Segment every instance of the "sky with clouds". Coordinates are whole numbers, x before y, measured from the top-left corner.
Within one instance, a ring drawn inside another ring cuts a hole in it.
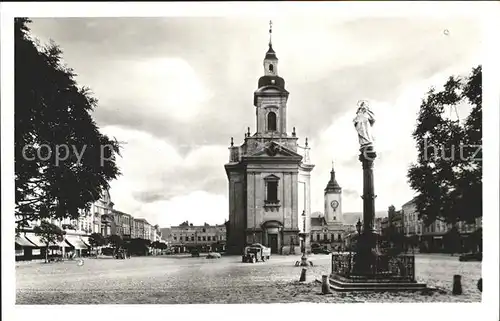
[[[34,35],[44,42],[52,39],[63,48],[65,62],[78,73],[77,83],[90,87],[100,102],[93,116],[103,132],[124,142],[122,156],[117,160],[123,175],[111,184],[111,196],[116,208],[164,227],[188,220],[194,223],[222,223],[228,218],[227,179],[223,165],[228,161],[230,136],[241,144],[248,126],[254,133],[255,117],[253,95],[259,77],[263,75],[262,63],[268,44],[268,18],[171,18],[36,18],[30,26]],[[450,75],[464,75],[480,63],[481,21],[470,18],[438,17],[428,18],[340,18],[304,16],[273,19],[273,46],[279,59],[279,73],[285,80],[290,95],[288,105],[288,132],[295,126],[300,145],[308,137],[312,161],[316,166],[312,173],[312,211],[323,211],[323,190],[326,186],[333,160],[339,184],[343,187],[343,212],[362,211],[362,174],[356,132],[352,123],[358,99],[368,99],[377,119],[374,128],[378,157],[375,162],[376,211],[384,211],[392,203],[398,208],[415,195],[407,183],[406,175],[409,164],[417,159],[412,134],[421,100],[430,86],[440,87]],[[461,118],[467,116],[467,106],[458,110]]]

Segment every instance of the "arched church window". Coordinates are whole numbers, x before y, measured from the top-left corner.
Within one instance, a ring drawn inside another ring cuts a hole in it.
[[[268,130],[271,131],[276,131],[277,128],[276,119],[277,118],[275,113],[270,111],[267,117],[268,125]]]
[[[272,72],[274,71],[274,67],[273,64],[270,64],[269,67],[269,71]]]

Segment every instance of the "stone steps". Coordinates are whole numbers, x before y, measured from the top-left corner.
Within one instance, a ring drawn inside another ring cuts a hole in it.
[[[376,279],[354,280],[343,277],[335,276],[329,276],[329,282],[330,288],[335,291],[341,292],[364,291],[418,291],[427,289],[426,284],[408,281],[385,279]],[[322,283],[318,279],[317,282]]]

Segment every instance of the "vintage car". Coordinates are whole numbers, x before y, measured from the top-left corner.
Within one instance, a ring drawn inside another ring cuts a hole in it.
[[[197,248],[193,249],[192,248],[191,253],[190,251],[192,257],[200,257],[200,253],[199,249],[195,249]]]
[[[459,260],[459,261],[463,262],[468,261],[477,261],[481,262],[482,260],[482,253],[480,252],[478,253],[469,253],[460,255]]]
[[[206,259],[217,259],[221,258],[221,254],[216,252],[209,252],[206,257]]]
[[[271,250],[270,248],[266,247],[259,243],[256,243],[249,246],[245,247],[244,253],[242,256],[242,262],[245,263],[254,263],[260,260],[264,262],[270,258]]]
[[[331,251],[326,248],[327,247],[321,246],[312,246],[311,248],[311,252],[314,254],[331,254]],[[315,245],[317,244],[312,244]]]

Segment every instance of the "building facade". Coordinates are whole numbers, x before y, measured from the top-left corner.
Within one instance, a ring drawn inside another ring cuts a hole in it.
[[[411,236],[415,235],[420,238],[422,236],[424,227],[422,220],[418,218],[418,213],[417,208],[415,203],[415,199],[412,200],[402,205],[403,222],[404,228],[404,232],[405,236]]]
[[[258,80],[258,88],[254,93],[254,105],[256,109],[255,132],[251,133],[249,127],[242,145],[236,147],[231,139],[229,163],[225,165],[229,189],[228,253],[241,255],[246,245],[253,243],[260,243],[271,248],[271,253],[289,254],[291,247],[300,246],[298,232],[305,230],[310,233],[310,227],[307,223],[310,219],[310,174],[315,165],[309,164],[309,148],[306,140],[304,147],[299,147],[295,127],[290,134],[287,125],[287,103],[289,94],[285,87],[285,80],[278,75],[278,59],[270,41],[263,63],[264,75]],[[302,213],[305,213],[305,228],[303,222]],[[309,240],[305,239],[306,247],[309,247]]]
[[[134,218],[134,237],[132,238],[140,238],[145,239],[144,236],[144,220],[139,218]]]
[[[225,225],[210,225],[205,223],[204,225],[194,225],[186,221],[178,226],[173,226],[167,229],[162,229],[162,238],[173,248],[175,252],[188,252],[195,248],[201,249],[201,250],[206,252],[211,251],[219,251],[221,252],[226,250],[226,229]]]
[[[453,225],[441,219],[437,219],[426,227],[422,220],[417,217],[419,215],[416,204],[416,199],[414,198],[402,206],[402,210],[404,225],[404,234],[408,237],[414,236],[418,239],[420,250],[428,252],[443,252],[447,250],[446,237],[451,230]],[[459,242],[457,248],[461,251],[470,251],[482,246],[481,244],[477,244],[477,240],[468,237],[481,228],[482,219],[478,218],[474,223],[468,223],[461,221],[457,222],[456,226],[460,239],[456,241]]]
[[[113,211],[113,203],[110,196],[109,191],[105,190],[102,195],[101,199],[91,204],[87,210],[80,210],[80,215],[78,219],[72,219],[68,218],[60,219],[47,219],[47,221],[59,227],[66,232],[64,240],[56,244],[51,244],[49,255],[61,255],[65,256],[68,253],[73,253],[78,256],[87,255],[90,245],[88,238],[91,233],[103,233],[103,225],[106,227],[104,231],[111,234],[110,229],[111,225],[108,221],[107,215]],[[41,224],[41,220],[35,220],[29,223],[27,227],[22,229],[16,239],[16,259],[28,260],[35,259],[41,259],[45,257],[45,249],[46,245],[42,243],[39,237],[34,234],[33,229]]]
[[[117,210],[113,210],[113,220],[111,226],[111,234],[116,235],[118,235],[124,239],[130,239],[131,237],[131,227],[130,223],[133,218],[131,215]]]
[[[162,241],[162,237],[161,230],[159,226],[160,225],[155,225],[152,230],[153,232],[153,238],[152,242],[160,242]]]

